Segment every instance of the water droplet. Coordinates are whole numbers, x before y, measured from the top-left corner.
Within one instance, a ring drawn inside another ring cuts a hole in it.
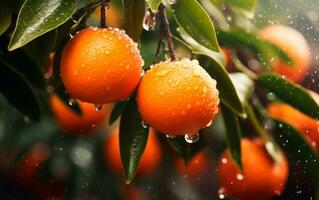
[[[229,161],[225,158],[222,158],[221,162],[224,164],[225,164]]]
[[[147,11],[144,17],[143,22],[143,28],[147,31],[149,31],[154,30],[154,29],[156,25],[156,19],[154,13],[152,13],[149,11]]]
[[[186,142],[192,144],[190,143],[195,143],[199,140],[199,136],[200,137],[198,133],[194,133],[196,134],[185,134],[184,138]]]
[[[102,110],[103,106],[104,105],[95,105],[95,110],[98,111]]]
[[[166,137],[170,139],[172,139],[176,137],[176,136],[166,134]]]
[[[243,180],[244,178],[245,177],[241,174],[237,174],[236,176],[237,180]]]
[[[146,121],[143,120],[142,123],[143,128],[148,128],[149,126]]]
[[[219,199],[224,199],[226,197],[225,193],[225,189],[224,188],[220,188],[218,191]]]
[[[145,74],[145,71],[143,69],[140,75],[142,78]]]
[[[211,126],[213,122],[213,120],[212,120],[209,122],[208,123],[206,126],[207,127]]]
[[[30,118],[28,116],[24,116],[24,118],[23,118],[26,123],[29,123],[30,122]]]
[[[68,100],[68,104],[71,106],[75,105],[77,103],[76,99],[71,98]]]

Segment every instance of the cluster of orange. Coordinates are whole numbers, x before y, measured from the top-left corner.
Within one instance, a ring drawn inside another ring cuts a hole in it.
[[[129,98],[136,89],[137,93],[136,98],[139,111],[144,121],[148,123],[151,127],[145,151],[141,159],[137,174],[142,175],[152,173],[159,164],[162,154],[159,143],[152,128],[158,131],[172,136],[190,134],[195,134],[213,120],[218,111],[219,99],[215,80],[211,78],[196,60],[185,59],[177,61],[168,61],[159,63],[153,66],[144,75],[143,62],[137,44],[132,41],[122,29],[110,28],[88,28],[81,31],[72,38],[63,50],[61,61],[61,78],[70,96],[78,101],[83,113],[81,116],[75,114],[54,95],[51,98],[52,109],[58,123],[65,132],[76,133],[86,133],[101,125],[108,117],[111,103]],[[275,195],[282,193],[288,174],[288,163],[283,153],[281,162],[275,163],[269,157],[262,142],[258,139],[252,140],[242,138],[242,159],[244,171],[239,170],[227,150],[221,157],[218,170],[224,193],[238,199],[268,199]],[[301,81],[308,69],[310,58],[309,48],[303,37],[293,29],[281,26],[271,26],[266,28],[261,32],[261,36],[282,48],[292,59],[294,65],[290,66],[280,61],[273,61],[273,67],[276,72],[294,81]],[[318,122],[305,116],[286,105],[274,105],[269,108],[270,113],[285,120],[307,134],[311,140],[318,141]],[[120,158],[118,128],[114,128],[107,138],[105,146],[105,158],[114,172],[122,174],[123,170]],[[203,171],[208,164],[207,157],[202,154],[197,154],[186,169],[179,160],[176,165],[180,173],[192,173],[196,176]],[[103,105],[103,109],[99,111],[95,110],[94,105]],[[300,117],[297,123],[296,116]],[[289,118],[294,115],[294,119]]]

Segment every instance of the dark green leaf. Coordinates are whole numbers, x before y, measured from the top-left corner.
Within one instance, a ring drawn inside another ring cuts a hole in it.
[[[0,91],[9,102],[17,109],[32,120],[39,121],[41,113],[40,110],[40,103],[39,98],[33,89],[30,83],[25,79],[23,75],[16,70],[8,63],[3,59],[2,55],[0,55]]]
[[[19,13],[16,26],[13,34],[10,41],[8,48],[11,51],[25,45],[34,39],[46,33],[62,24],[68,20],[75,11],[77,4],[77,0],[44,0],[40,1],[36,0],[26,0],[23,5]]]
[[[180,27],[184,29],[188,35],[189,35],[196,41],[203,46],[213,51],[219,51],[219,47],[216,35],[214,26],[209,16],[199,3],[195,0],[178,0],[173,6],[174,16],[178,23]]]
[[[204,55],[198,55],[198,58],[201,65],[210,75],[213,78],[217,81],[217,89],[220,91],[219,96],[222,102],[238,114],[243,115],[244,111],[243,107],[237,94],[233,84],[225,69],[221,66],[221,64],[217,62],[213,59],[208,56]]]
[[[254,83],[246,74],[242,73],[232,73],[229,75],[236,90],[238,96],[242,104],[246,104],[253,92],[254,87]]]
[[[142,33],[143,29],[143,22],[145,11],[145,1],[143,0],[124,0],[125,13],[125,17],[126,21],[125,29],[127,33],[135,42],[139,42],[141,33]]]
[[[44,68],[49,67],[47,66],[50,54],[53,49],[56,40],[57,34],[56,30],[53,30],[39,37],[28,44],[21,49],[27,53],[28,55],[39,67]]]
[[[241,130],[238,117],[236,115],[233,111],[223,104],[221,104],[222,114],[223,114],[224,122],[226,130],[226,139],[229,150],[232,157],[238,167],[242,170],[241,153]]]
[[[152,11],[152,12],[156,13],[154,12],[157,12],[159,6],[162,1],[160,0],[146,0],[146,2]]]
[[[257,79],[257,83],[258,83],[272,92],[279,98],[285,102],[289,104],[305,114],[310,116],[318,120],[319,120],[319,107],[318,105],[307,90],[301,86],[281,77],[272,73],[265,73],[260,75]]]
[[[122,162],[124,169],[126,181],[128,184],[132,181],[136,173],[139,163],[141,157],[145,149],[148,135],[149,128],[145,128],[142,124],[142,120],[138,110],[136,102],[135,97],[132,97],[127,104],[123,113],[122,114],[120,122],[120,153]]]
[[[109,125],[113,124],[118,118],[121,115],[125,108],[128,101],[119,101],[121,102],[117,102],[114,107],[111,114],[109,122]]]
[[[10,52],[6,49],[7,45],[8,45],[9,41],[6,37],[0,37],[0,53],[5,61],[10,64],[13,68],[23,75],[25,79],[29,82],[34,86],[40,89],[45,89],[45,83],[43,73],[35,62],[31,59],[29,57],[23,50],[19,49],[15,50],[17,51]]]
[[[11,23],[11,15],[10,10],[5,7],[4,5],[0,5],[0,35],[2,35],[9,27]]]
[[[206,141],[203,135],[202,134],[204,133],[200,133],[200,137],[198,141],[195,143],[190,144],[185,141],[184,136],[177,136],[173,138],[167,138],[168,141],[171,147],[177,152],[179,156],[181,156],[185,163],[187,165],[194,155],[195,155],[206,146]]]
[[[225,0],[226,3],[230,4],[239,8],[240,8],[250,11],[253,9],[254,9],[256,2],[256,0]]]
[[[75,104],[71,106],[69,104],[70,97],[68,93],[67,94],[66,89],[61,79],[60,72],[60,63],[62,55],[62,52],[64,47],[69,40],[69,37],[68,37],[64,39],[56,50],[53,62],[53,70],[54,82],[55,92],[65,105],[70,107],[76,114],[80,115],[83,113],[82,112],[78,104]]]
[[[308,144],[298,131],[289,125],[279,120],[274,120],[275,129],[274,130],[275,134],[273,134],[275,138],[281,146],[290,160],[291,160],[295,163],[299,163],[303,165],[304,169],[310,174],[316,187],[317,193],[319,192],[319,161],[318,163],[319,158],[312,148]]]

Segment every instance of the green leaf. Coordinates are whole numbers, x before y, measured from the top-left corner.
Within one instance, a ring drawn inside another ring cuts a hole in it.
[[[54,82],[55,92],[65,105],[69,107],[73,112],[79,115],[83,114],[82,113],[81,109],[78,104],[75,104],[71,106],[69,104],[70,97],[68,93],[67,94],[66,89],[61,79],[60,72],[60,63],[62,55],[62,52],[64,47],[67,43],[69,41],[69,37],[66,37],[61,43],[56,50],[53,62],[53,76]]]
[[[162,1],[160,0],[146,0],[146,2],[152,11],[152,12],[156,13],[160,4]]]
[[[241,130],[239,120],[235,113],[233,111],[223,104],[221,104],[222,114],[223,114],[224,122],[226,130],[226,139],[229,150],[232,157],[238,167],[242,170],[243,168],[241,158]]]
[[[243,9],[250,11],[253,10],[256,4],[256,0],[225,0],[225,2],[229,4],[237,7]]]
[[[219,47],[216,35],[214,26],[209,16],[199,3],[195,0],[178,0],[173,6],[173,12],[174,16],[180,27],[184,29],[188,35],[189,35],[196,41],[203,46],[213,51],[219,52]]]
[[[38,37],[61,25],[69,19],[75,11],[77,4],[77,0],[44,0],[40,1],[36,0],[26,0],[23,5],[19,13],[15,29],[10,41],[8,48],[11,51],[21,47]]]
[[[219,96],[222,102],[226,105],[236,113],[240,115],[244,115],[244,110],[239,98],[237,94],[234,86],[226,70],[221,65],[221,64],[210,57],[206,55],[198,55],[198,59],[201,65],[210,75],[213,78],[217,81],[217,88],[219,91]]]
[[[56,41],[57,35],[56,29],[43,35],[32,41],[23,47],[22,50],[26,52],[31,59],[41,68],[45,68],[49,66],[47,66],[50,54],[52,51]]]
[[[200,133],[199,132],[200,136],[199,140],[195,143],[190,144],[185,141],[184,136],[177,136],[173,138],[169,137],[167,139],[169,143],[170,146],[177,152],[179,156],[181,156],[185,163],[187,165],[194,155],[195,155],[200,151],[206,146],[206,140],[203,134],[204,133]]]
[[[113,124],[118,118],[122,113],[124,110],[126,106],[128,101],[120,101],[116,103],[112,111],[109,121],[109,125]]]
[[[0,55],[0,81],[1,79],[0,90],[4,96],[15,108],[28,117],[33,120],[38,121],[40,120],[41,111],[40,110],[40,103],[38,95],[35,92],[33,88],[29,82],[25,79],[23,75],[16,70],[8,63],[3,59],[2,55]]]
[[[301,86],[281,77],[272,73],[262,73],[257,79],[257,83],[258,83],[272,92],[279,98],[283,101],[289,104],[305,114],[318,120],[319,120],[319,107],[318,105],[307,90]]]
[[[126,21],[125,28],[125,29],[127,33],[135,42],[139,42],[141,33],[142,33],[143,29],[143,21],[145,13],[145,1],[143,0],[124,0],[125,16]]]
[[[2,35],[9,27],[11,23],[11,19],[12,21],[10,10],[5,7],[4,5],[0,5],[0,35]]]
[[[124,168],[126,183],[130,183],[133,179],[136,173],[139,163],[141,157],[145,149],[148,135],[149,128],[145,128],[142,124],[142,120],[138,110],[136,102],[135,97],[132,97],[127,104],[123,113],[122,114],[120,122],[120,152],[122,163]]]
[[[233,73],[229,74],[231,80],[234,86],[238,96],[242,104],[246,104],[253,93],[254,87],[254,83],[246,74],[237,72],[235,73]]]
[[[312,148],[308,144],[299,132],[289,125],[282,121],[274,119],[275,126],[274,129],[275,134],[273,134],[275,138],[281,146],[286,153],[289,159],[295,163],[300,163],[304,168],[311,176],[315,185],[317,194],[319,191],[319,164],[318,160],[319,160],[318,154],[316,154]]]

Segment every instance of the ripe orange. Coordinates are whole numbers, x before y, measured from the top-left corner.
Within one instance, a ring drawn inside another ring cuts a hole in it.
[[[288,104],[283,104],[273,103],[268,106],[268,111],[271,116],[278,119],[282,120],[295,128],[303,134],[305,138],[309,142],[311,146],[315,147],[319,152],[319,121],[308,116],[302,113]]]
[[[110,114],[110,105],[103,105],[102,110],[96,111],[93,104],[85,103],[78,101],[78,103],[82,111],[82,115],[78,115],[75,113],[68,107],[55,95],[50,97],[51,108],[58,124],[64,132],[69,133],[78,134],[89,133],[93,131],[97,127],[101,126],[103,122],[107,120],[107,119]]]
[[[294,64],[291,66],[281,61],[277,60],[274,61],[273,64],[274,71],[281,75],[285,76],[287,78],[293,81],[298,82],[302,81],[308,70],[311,59],[311,55],[309,46],[306,40],[302,34],[296,30],[290,27],[282,25],[271,25],[262,29],[260,33],[261,37],[269,41],[274,44],[283,49],[283,50],[290,58]]]
[[[219,92],[216,88],[216,81],[210,77],[208,73],[200,66],[196,60],[191,61],[186,59],[180,61],[168,62],[168,61],[157,64],[148,71],[143,78],[138,89],[137,100],[139,111],[143,119],[152,127],[157,130],[166,134],[173,135],[195,134],[213,120],[218,110],[219,99],[218,96]]]
[[[138,169],[137,174],[139,176],[147,175],[153,173],[156,169],[161,161],[162,153],[159,142],[155,134],[153,129],[150,129],[148,139],[145,150],[141,158]],[[107,162],[111,168],[113,172],[120,174],[124,174],[124,170],[122,164],[120,156],[119,139],[119,129],[115,128],[110,132],[105,144],[105,158]]]
[[[284,189],[288,174],[288,164],[285,156],[282,152],[282,160],[279,164],[274,162],[267,153],[262,141],[258,139],[251,140],[247,139],[242,139],[241,142],[243,172],[240,171],[232,159],[228,150],[225,151],[220,159],[218,167],[218,173],[222,188],[226,194],[239,200],[267,200],[276,195],[280,195]]]
[[[209,168],[210,161],[207,155],[203,152],[200,152],[195,155],[194,156],[186,166],[184,162],[182,159],[178,159],[176,163],[176,167],[177,171],[181,176],[188,175],[192,177],[197,177],[201,176],[205,174]]]
[[[76,34],[67,44],[63,51],[61,61],[61,77],[64,84],[71,97],[86,102],[96,104],[102,104],[119,101],[128,97],[139,83],[143,70],[142,68],[143,62],[136,44],[133,40],[126,35],[124,31],[114,28],[87,28]]]

